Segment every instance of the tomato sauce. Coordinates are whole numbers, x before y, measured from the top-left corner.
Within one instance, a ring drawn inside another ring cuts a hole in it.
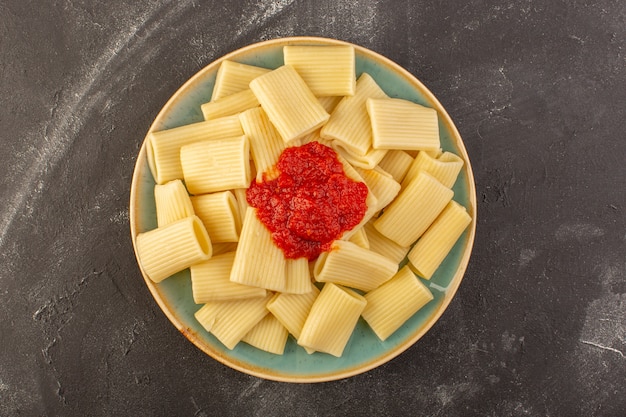
[[[317,258],[320,253],[329,251],[333,241],[341,237],[343,233],[355,227],[362,219],[367,208],[366,201],[368,189],[364,183],[355,181],[345,175],[342,165],[333,149],[318,142],[311,142],[305,145],[284,149],[274,169],[263,174],[261,183],[253,180],[247,192],[247,202],[257,209],[257,217],[270,230],[274,243],[283,250],[286,258],[293,259],[304,257],[311,261]]]

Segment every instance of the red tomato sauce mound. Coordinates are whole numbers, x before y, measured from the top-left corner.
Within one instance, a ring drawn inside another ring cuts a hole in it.
[[[364,183],[355,181],[345,175],[342,164],[333,149],[318,142],[311,142],[304,145],[285,149],[281,155],[274,169],[262,174],[262,182],[253,180],[247,192],[247,202],[257,209],[257,217],[270,231],[274,242],[284,253],[286,258],[293,259],[305,257],[310,261],[314,260],[323,252],[329,251],[333,241],[341,237],[343,233],[355,227],[363,218],[367,208],[366,201],[368,189]]]

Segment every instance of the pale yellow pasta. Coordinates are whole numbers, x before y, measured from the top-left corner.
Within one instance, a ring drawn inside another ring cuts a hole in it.
[[[330,114],[341,100],[344,97],[340,96],[327,96],[323,97],[318,97],[318,99],[323,108]]]
[[[239,299],[255,297],[263,297],[268,293],[265,289],[238,284],[230,281],[230,275],[234,261],[235,256],[235,252],[230,252],[219,255],[215,255],[209,260],[191,265],[190,270],[193,297],[196,304],[202,304],[212,301],[222,301],[232,299]]]
[[[443,211],[419,240],[408,255],[409,265],[413,271],[424,278],[430,279],[457,241],[463,232],[471,222],[471,217],[463,206],[454,201],[450,201]]]
[[[201,109],[205,120],[209,120],[227,116],[234,115],[251,108],[257,107],[260,105],[256,97],[249,88],[248,89],[202,104]]]
[[[368,99],[366,103],[367,111],[370,117],[372,129],[372,146],[376,149],[434,150],[440,148],[440,143],[437,113],[435,109],[422,106],[407,100],[395,98],[385,99]]]
[[[169,181],[183,178],[183,173],[180,161],[180,151],[183,146],[202,141],[244,135],[238,116],[229,116],[213,120],[195,123],[161,131],[148,133],[146,140],[146,152],[149,166],[156,183],[163,184]]]
[[[453,197],[453,191],[425,172],[420,172],[385,210],[381,216],[374,221],[374,225],[379,232],[401,246],[408,246],[415,242],[426,230]]]
[[[376,83],[372,77],[365,73],[359,77],[356,83],[355,95],[351,96],[346,96],[339,102],[333,111],[329,120],[322,128],[321,133],[322,137],[340,142],[342,147],[347,149],[356,156],[365,156],[372,147],[372,132],[370,120],[365,105],[367,98],[386,98],[387,96],[383,91]]]
[[[231,252],[235,252],[237,247],[237,243],[235,242],[229,242],[225,243],[214,243],[212,244],[213,250],[213,256],[215,256],[226,253]]]
[[[216,76],[215,85],[212,94],[211,100],[217,100],[221,98],[241,91],[249,88],[249,82],[259,76],[271,71],[270,69],[239,63],[232,61],[226,60],[221,63]]]
[[[374,195],[377,201],[374,210],[377,211],[381,210],[394,200],[400,191],[401,187],[399,183],[389,174],[384,171],[380,168],[376,168],[371,170],[367,170],[356,167],[355,169],[360,175],[369,189]]]
[[[399,150],[389,150],[381,160],[378,165],[387,172],[392,175],[397,182],[402,183],[402,182],[414,159],[414,158],[405,151]]]
[[[138,234],[136,238],[136,249],[140,265],[147,276],[154,282],[160,282],[174,274],[187,268],[196,263],[209,259],[212,255],[212,245],[208,234],[200,219],[196,216],[191,216],[155,229]]]
[[[238,300],[220,301],[214,301],[207,303],[196,312],[195,316],[199,323],[229,349],[233,349],[250,330],[268,314],[266,307],[267,303],[273,295],[269,294],[265,297],[257,297]]]
[[[190,194],[201,194],[227,190],[235,188],[244,188],[249,185],[251,176],[249,158],[249,142],[246,136],[235,137],[199,142],[181,147],[180,157],[185,182]]]
[[[285,272],[285,287],[280,291],[284,293],[302,294],[311,291],[311,278],[308,261],[306,258],[300,258],[296,259],[286,259]]]
[[[401,246],[383,235],[376,229],[371,221],[364,225],[363,229],[366,233],[369,244],[369,249],[384,256],[389,259],[398,264],[405,258],[410,249],[410,246]]]
[[[249,207],[246,196],[247,192],[247,188],[238,188],[231,191],[235,196],[239,208],[238,211],[240,215],[241,224],[243,224],[244,217],[248,207]]]
[[[337,153],[341,155],[354,166],[366,169],[372,169],[379,164],[379,163],[384,157],[388,151],[383,149],[375,149],[371,148],[363,155],[356,155],[352,150],[345,147],[343,142],[337,141],[332,141],[332,147]]]
[[[286,328],[271,314],[268,314],[243,337],[242,341],[264,351],[279,355],[283,354],[289,334]]]
[[[194,214],[194,210],[188,193],[182,181],[178,180],[174,180],[162,185],[156,184],[154,188],[155,203],[158,228],[173,222],[190,216]]]
[[[361,314],[367,302],[364,297],[349,289],[327,282],[313,304],[297,341],[299,345],[318,351],[328,353],[337,357],[341,356]]]
[[[445,152],[436,158],[431,156],[428,152],[420,151],[410,166],[402,183],[402,188],[406,187],[411,180],[415,178],[420,171],[424,171],[430,174],[445,186],[451,188],[455,183],[459,173],[464,164],[463,160],[459,157],[451,152]]]
[[[285,65],[253,80],[250,86],[267,115],[285,142],[302,137],[323,125],[330,118],[328,114],[303,80],[292,67]]]
[[[350,96],[355,94],[355,55],[353,46],[302,46],[288,45],[283,48],[284,58],[284,63],[294,68],[316,96]]]
[[[267,308],[297,340],[300,336],[301,332],[307,317],[313,304],[321,291],[312,284],[308,283],[310,288],[308,292],[300,294],[276,293],[272,299],[267,304]]]
[[[434,298],[429,289],[405,265],[395,276],[378,288],[364,295],[367,304],[362,312],[362,316],[380,340],[384,341],[399,328],[420,309]]]
[[[347,240],[357,245],[362,248],[369,249],[369,243],[367,235],[365,231],[362,227],[360,227],[353,233],[351,237]]]
[[[272,168],[277,162],[282,152],[285,148],[285,143],[279,133],[270,121],[265,112],[262,108],[258,107],[245,111],[239,115],[243,129],[250,142],[250,152],[257,171],[257,180],[261,180],[263,173]]]
[[[239,206],[235,197],[231,191],[215,192],[191,197],[191,202],[196,214],[202,221],[206,228],[213,243],[222,242],[238,242],[241,229],[241,217],[239,211]]]
[[[322,253],[316,261],[314,269],[315,280],[319,282],[330,282],[365,291],[369,291],[379,286],[394,275],[397,271],[398,264],[373,251],[361,247],[349,241],[338,240],[332,243],[331,251]]]
[[[273,241],[269,230],[258,220],[255,207],[248,207],[243,224],[234,264],[231,273],[230,280],[237,283],[279,291],[286,287],[285,279],[286,261],[282,251]]]

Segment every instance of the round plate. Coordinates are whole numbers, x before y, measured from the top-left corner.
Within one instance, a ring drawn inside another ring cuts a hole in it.
[[[473,176],[467,154],[461,138],[448,114],[431,92],[411,74],[390,60],[365,48],[354,45],[356,53],[356,68],[357,76],[366,71],[390,97],[403,98],[438,110],[441,147],[464,158],[465,165],[454,187],[454,200],[465,206],[473,220],[430,281],[422,281],[433,291],[434,299],[419,311],[386,341],[381,342],[361,317],[342,357],[338,358],[324,353],[307,354],[290,336],[283,355],[276,355],[262,351],[241,342],[232,350],[227,349],[195,320],[194,314],[201,306],[194,303],[188,269],[157,284],[151,281],[142,270],[146,284],[160,307],[172,323],[195,345],[212,357],[230,367],[246,373],[267,379],[292,382],[316,382],[340,379],[364,372],[387,362],[407,349],[428,331],[445,310],[459,287],[468,263],[475,235],[476,219],[476,196]],[[269,68],[277,68],[283,64],[283,45],[350,45],[345,42],[325,38],[295,37],[271,40],[244,47],[213,62],[192,77],[173,95],[160,112],[151,126],[150,132],[166,129],[204,120],[199,106],[210,100],[217,70],[223,60],[229,60]],[[130,205],[130,222],[133,245],[137,234],[157,227],[153,191],[155,183],[148,166],[145,141],[138,155],[131,186]]]

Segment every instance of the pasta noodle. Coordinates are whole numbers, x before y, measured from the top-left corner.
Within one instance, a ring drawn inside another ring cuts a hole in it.
[[[187,191],[181,180],[174,180],[162,185],[156,184],[154,189],[155,201],[155,205],[157,217],[157,226],[161,227],[181,219],[194,215],[194,210]]]
[[[391,279],[378,288],[364,295],[367,304],[361,314],[380,340],[384,341],[426,304],[434,298],[429,289],[405,266]]]
[[[285,144],[279,133],[270,121],[265,112],[262,108],[254,108],[240,114],[240,120],[244,131],[250,142],[250,152],[257,170],[257,180],[261,179],[263,173],[274,166],[283,150],[285,149]]]
[[[285,142],[302,137],[318,128],[328,120],[329,116],[307,85],[292,67],[286,65],[255,79],[249,85],[263,108]]]
[[[463,160],[459,157],[449,152],[445,152],[436,157],[431,156],[428,152],[420,151],[410,166],[402,183],[403,188],[418,175],[420,171],[424,171],[430,174],[445,186],[451,188],[454,184],[460,171],[463,166]]]
[[[158,283],[176,273],[188,268],[195,263],[209,259],[212,255],[212,245],[208,234],[200,219],[196,216],[191,216],[137,235],[136,240],[136,246],[139,262],[146,275],[153,281]]]
[[[309,282],[310,289],[307,293],[300,294],[276,293],[272,299],[267,304],[267,308],[287,329],[296,339],[300,338],[301,332],[307,317],[313,304],[321,291]],[[310,348],[309,353],[314,352]]]
[[[204,194],[191,197],[190,199],[196,214],[202,221],[213,243],[222,242],[238,242],[241,228],[241,219],[239,211],[239,206],[232,191],[224,191],[208,194]]]
[[[213,101],[249,88],[249,83],[254,79],[263,74],[270,72],[269,69],[259,67],[235,62],[228,60],[224,60],[221,64],[217,72],[215,83],[211,99]]]
[[[379,163],[380,168],[392,175],[397,182],[402,183],[402,182],[414,159],[413,157],[406,152],[401,150],[389,150],[381,160]]]
[[[452,200],[442,212],[408,254],[409,265],[415,273],[429,280],[452,248],[463,232],[471,222],[471,218],[464,207]]]
[[[205,120],[209,120],[237,114],[248,109],[256,107],[260,105],[255,96],[250,89],[247,89],[201,105],[201,110]]]
[[[272,314],[268,314],[243,337],[242,341],[262,350],[278,355],[282,355],[288,338],[288,331]]]

